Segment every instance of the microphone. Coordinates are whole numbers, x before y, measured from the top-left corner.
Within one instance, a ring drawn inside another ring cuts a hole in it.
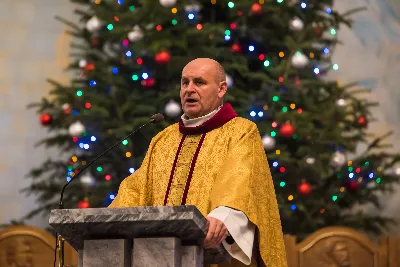
[[[100,158],[111,150],[118,145],[145,126],[151,123],[159,123],[163,121],[164,120],[164,116],[162,114],[158,113],[158,114],[153,115],[150,120],[132,132],[105,151],[96,158],[82,169],[78,174],[71,178],[71,180],[66,183],[63,187],[61,191],[59,204],[58,207],[60,209],[64,209],[63,199],[63,195],[65,190],[67,186],[89,167]],[[56,243],[54,251],[54,262],[53,266],[56,267],[57,255],[57,249],[59,249],[59,266],[64,266],[64,239],[57,232],[56,235]]]
[[[162,114],[158,113],[158,114],[153,115],[150,120],[135,130],[119,141],[111,147],[105,151],[96,158],[82,169],[79,173],[70,179],[63,187],[61,191],[59,204],[58,207],[60,209],[64,209],[63,199],[63,195],[66,188],[70,183],[74,180],[89,167],[100,158],[111,150],[118,145],[145,126],[151,123],[159,123],[163,121],[164,120],[164,116]]]

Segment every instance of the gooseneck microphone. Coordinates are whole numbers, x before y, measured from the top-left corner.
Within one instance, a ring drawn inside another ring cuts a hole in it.
[[[103,156],[115,147],[121,143],[135,133],[145,126],[151,123],[159,123],[163,121],[164,120],[164,116],[162,114],[158,113],[158,114],[153,115],[149,121],[138,128],[119,141],[111,147],[109,148],[87,165],[76,175],[65,184],[61,191],[59,204],[58,207],[60,209],[64,209],[63,199],[63,195],[65,190],[67,186],[89,167],[100,158]]]
[[[95,162],[107,153],[125,140],[145,126],[151,123],[159,123],[163,121],[164,120],[164,116],[162,114],[158,113],[158,114],[153,115],[150,120],[129,134],[115,144],[111,147],[106,150],[87,165],[77,174],[68,181],[63,187],[61,191],[59,204],[58,205],[58,209],[64,209],[63,199],[63,195],[66,188],[72,181],[79,177],[81,173],[82,173]],[[56,244],[54,254],[54,267],[56,267],[57,251],[58,247],[59,249],[59,266],[62,267],[64,266],[64,240],[57,232],[56,235]]]

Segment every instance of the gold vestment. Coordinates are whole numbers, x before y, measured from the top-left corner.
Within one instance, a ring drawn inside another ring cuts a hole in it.
[[[256,125],[245,118],[235,117],[216,128],[197,134],[182,134],[180,124],[171,125],[153,138],[140,168],[121,183],[118,194],[109,207],[157,206],[170,205],[195,205],[205,217],[219,205],[242,211],[257,227],[259,252],[263,261],[267,267],[287,267],[287,263],[280,218],[274,187],[262,141]],[[240,263],[228,266],[247,266]]]

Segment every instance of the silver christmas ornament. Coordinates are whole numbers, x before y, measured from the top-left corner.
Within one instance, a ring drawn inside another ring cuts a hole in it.
[[[142,31],[138,25],[136,25],[131,32],[129,32],[127,36],[128,38],[131,42],[135,42],[140,40],[142,39],[144,35]]]
[[[85,126],[79,121],[77,121],[70,125],[70,126],[68,130],[70,135],[73,137],[77,137],[82,135],[85,130]]]
[[[86,25],[86,29],[90,32],[92,33],[97,31],[101,29],[102,25],[102,23],[97,16],[93,16],[92,18],[87,21]]]
[[[304,24],[302,20],[300,18],[296,17],[294,19],[290,21],[289,27],[291,30],[295,30],[298,31],[303,29],[304,28]]]
[[[306,66],[308,64],[309,60],[303,53],[299,52],[298,52],[292,57],[291,62],[293,67],[298,68],[302,68]]]
[[[306,163],[311,165],[315,163],[315,158],[311,157],[308,157],[305,159]]]
[[[161,0],[159,1],[162,6],[165,7],[171,7],[176,4],[177,1],[175,0]]]
[[[167,116],[171,117],[175,117],[181,114],[182,111],[181,106],[180,104],[173,100],[172,100],[168,102],[165,107],[165,112]]]
[[[341,168],[346,162],[346,156],[342,153],[338,151],[336,151],[333,156],[331,161],[331,165],[336,168]]]
[[[231,76],[227,74],[226,75],[226,80],[228,89],[229,88],[233,85],[233,80]]]
[[[262,141],[265,149],[268,150],[270,150],[274,148],[276,143],[275,139],[271,137],[271,136],[267,134],[262,137]]]

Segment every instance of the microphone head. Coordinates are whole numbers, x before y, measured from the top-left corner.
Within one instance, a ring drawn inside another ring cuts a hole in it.
[[[164,116],[160,113],[156,114],[151,117],[153,123],[158,123],[163,121],[164,120]]]

